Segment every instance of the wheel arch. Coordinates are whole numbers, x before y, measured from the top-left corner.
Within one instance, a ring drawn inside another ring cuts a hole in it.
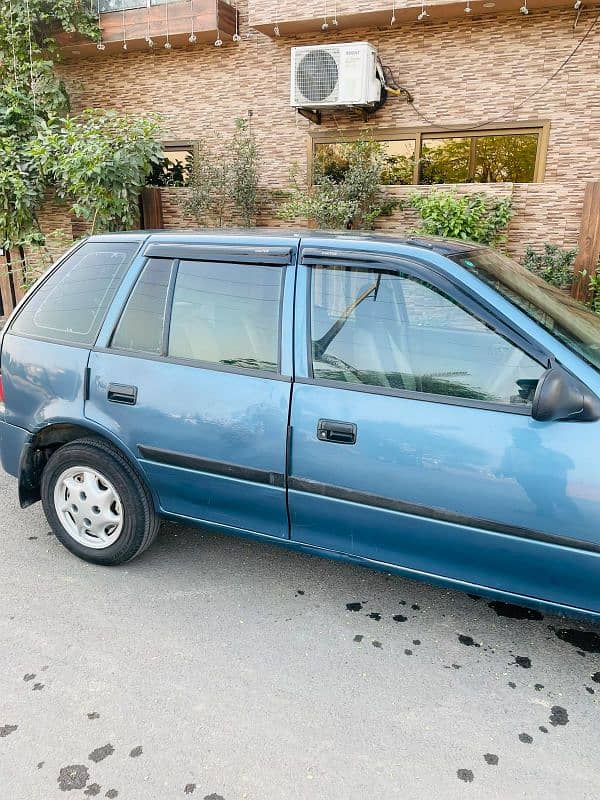
[[[76,440],[91,437],[105,441],[117,449],[135,471],[150,494],[155,511],[160,512],[158,499],[135,455],[121,440],[109,431],[87,420],[58,419],[49,421],[31,434],[21,453],[19,468],[19,501],[22,508],[28,507],[41,499],[40,487],[43,470],[50,456],[63,445]]]

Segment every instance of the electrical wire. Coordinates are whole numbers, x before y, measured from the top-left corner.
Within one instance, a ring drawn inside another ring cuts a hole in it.
[[[545,89],[559,74],[568,65],[591,34],[597,24],[600,20],[600,14],[599,12],[593,20],[585,33],[570,53],[550,76],[539,86],[519,103],[504,113],[498,116],[474,125],[469,125],[469,130],[473,130],[486,127],[496,122],[502,121],[508,116],[519,110],[532,99]],[[409,106],[416,115],[432,127],[438,128],[450,132],[454,130],[459,131],[464,130],[464,126],[450,126],[442,124],[431,119],[417,108],[413,103],[408,103]]]
[[[15,86],[18,84],[17,67],[17,61],[15,45],[15,32],[13,20],[13,15],[12,0],[9,0],[10,27],[11,31],[11,44],[13,60],[13,66]]]
[[[31,17],[30,15],[29,0],[26,0],[26,10],[28,30],[29,58],[30,78],[31,84],[32,102],[33,114],[36,115],[36,97],[34,75],[33,63],[32,40]]]

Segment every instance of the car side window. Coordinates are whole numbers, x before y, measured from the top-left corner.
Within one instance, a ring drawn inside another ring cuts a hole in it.
[[[406,274],[369,268],[326,266],[312,268],[311,337],[313,374],[315,378],[487,402],[522,406],[531,403],[537,382],[545,370],[542,366],[439,289],[425,281]]]
[[[162,353],[168,289],[174,262],[167,259],[149,259],[146,264],[129,298],[112,339],[111,346],[118,349],[158,355]]]
[[[173,298],[168,347],[168,356],[222,365],[273,372],[278,372],[280,302],[284,272],[283,267],[185,260],[179,263]]]
[[[96,338],[107,310],[139,246],[139,242],[87,242],[65,259],[62,263],[40,286],[28,300],[11,326],[11,332],[35,336],[73,344],[92,345]]]

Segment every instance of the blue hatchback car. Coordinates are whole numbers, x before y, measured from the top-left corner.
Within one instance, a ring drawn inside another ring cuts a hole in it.
[[[140,554],[154,539],[161,517],[204,526],[520,603],[600,617],[600,317],[496,252],[466,243],[429,239],[397,239],[365,235],[212,232],[203,234],[133,233],[94,236],[75,246],[31,290],[5,325],[1,346],[1,457],[5,470],[18,478],[21,506],[41,500],[54,534],[73,554],[97,564],[120,564]]]

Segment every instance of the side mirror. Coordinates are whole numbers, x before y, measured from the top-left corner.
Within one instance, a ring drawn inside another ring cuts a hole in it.
[[[580,381],[561,367],[555,366],[546,370],[537,385],[532,404],[532,418],[538,421],[570,420],[585,421],[594,421],[600,419],[600,399],[594,394]]]

